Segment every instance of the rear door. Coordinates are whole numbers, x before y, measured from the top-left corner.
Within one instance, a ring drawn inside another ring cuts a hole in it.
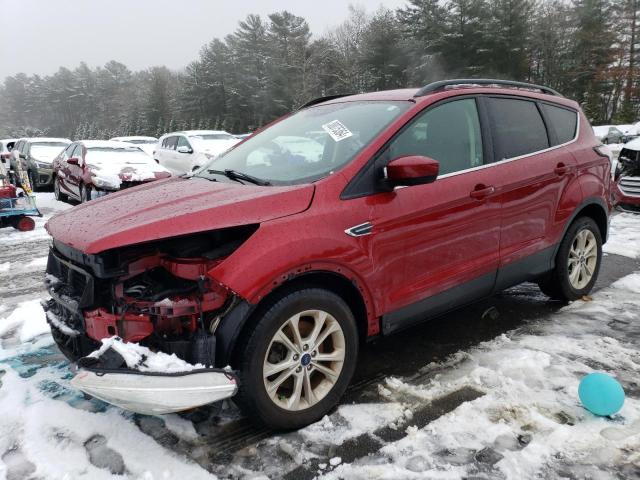
[[[555,221],[562,193],[567,185],[576,175],[576,162],[570,151],[559,144],[556,131],[546,126],[542,103],[523,98],[493,96],[484,98],[491,123],[492,137],[497,164],[492,168],[501,186],[500,200],[502,205],[500,268],[496,288],[502,289],[549,270],[555,251],[556,236]],[[575,137],[575,124],[572,131],[571,140]]]
[[[372,203],[373,249],[380,270],[385,291],[376,292],[386,301],[383,329],[386,333],[422,321],[429,315],[438,314],[455,306],[489,294],[493,287],[499,259],[500,225],[500,206],[491,168],[486,168],[486,154],[476,98],[468,97],[433,105],[409,123],[391,142],[384,153],[388,161],[405,155],[421,155],[430,157],[440,162],[440,175],[434,183],[396,189],[392,195],[379,196],[389,200]]]

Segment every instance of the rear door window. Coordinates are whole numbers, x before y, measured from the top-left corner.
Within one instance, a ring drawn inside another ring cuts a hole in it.
[[[393,159],[404,156],[416,155],[429,157],[440,162],[440,175],[452,173],[477,167],[483,164],[483,154],[480,124],[475,99],[462,99],[448,102],[427,110],[417,118],[390,143],[389,150],[389,158]]]
[[[544,113],[550,128],[555,132],[556,140],[551,142],[555,145],[567,143],[575,138],[577,125],[577,112],[569,109],[551,105],[544,103],[540,103],[541,108]]]
[[[165,148],[171,150],[175,150],[177,145],[178,137],[176,136],[171,136],[166,139],[166,144]]]
[[[492,123],[492,134],[494,141],[495,157],[497,161],[529,154],[549,148],[550,144],[544,122],[536,104],[534,101],[506,98],[493,98],[487,98],[487,103]]]

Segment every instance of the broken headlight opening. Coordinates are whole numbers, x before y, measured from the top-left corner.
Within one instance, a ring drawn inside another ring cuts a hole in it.
[[[138,343],[154,351],[173,354],[188,363],[215,367],[215,333],[220,322],[239,300],[235,294],[209,276],[208,272],[232,253],[257,230],[258,225],[247,225],[124,247],[91,256],[55,241],[49,255],[45,285],[52,298],[43,304],[54,338],[63,353],[74,362],[99,348],[103,339],[118,336],[126,342]]]

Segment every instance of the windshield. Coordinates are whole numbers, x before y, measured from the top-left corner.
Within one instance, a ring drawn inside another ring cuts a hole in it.
[[[302,110],[259,133],[253,135],[243,143],[214,160],[197,172],[195,176],[218,180],[226,178],[207,170],[232,170],[250,175],[273,184],[294,184],[311,182],[331,174],[350,162],[383,129],[412,105],[408,101],[371,101],[367,102],[349,102],[318,106]]]
[[[92,164],[115,163],[124,164],[136,164],[149,163],[149,156],[137,147],[124,147],[120,148],[108,147],[91,147],[87,149],[86,159],[87,163]]]
[[[62,149],[68,145],[68,143],[58,142],[40,142],[31,144],[30,152],[33,158],[39,160],[52,161],[58,154]]]

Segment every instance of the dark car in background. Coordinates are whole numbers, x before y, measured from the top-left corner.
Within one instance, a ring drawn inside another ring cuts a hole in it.
[[[37,137],[39,138],[24,138],[17,140],[11,153],[11,163],[10,168],[15,172],[17,162],[21,162],[22,167],[27,173],[32,188],[35,190],[41,187],[51,186],[53,182],[53,177],[52,162],[61,151],[71,143],[70,139],[60,138]]]

